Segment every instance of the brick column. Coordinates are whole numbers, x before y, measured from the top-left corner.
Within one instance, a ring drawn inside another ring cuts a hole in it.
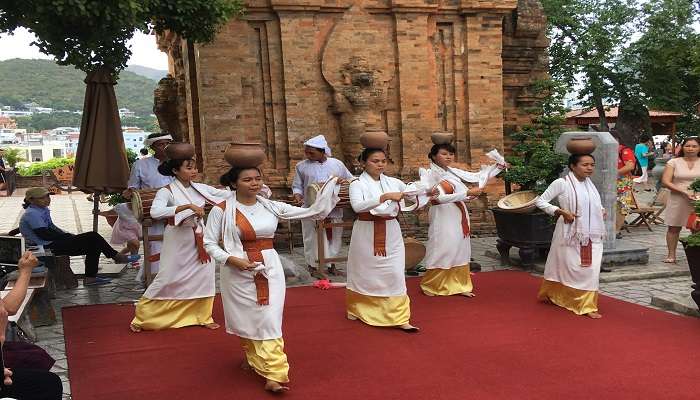
[[[466,33],[465,70],[465,89],[467,104],[467,129],[469,141],[469,148],[470,162],[476,165],[483,160],[483,155],[494,147],[503,152],[503,87],[502,64],[502,23],[503,15],[496,13],[470,13],[465,16]]]

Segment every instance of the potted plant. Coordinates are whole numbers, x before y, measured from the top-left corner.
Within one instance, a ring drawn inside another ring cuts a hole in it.
[[[24,157],[22,156],[23,150],[15,148],[9,148],[5,149],[3,158],[7,161],[9,168],[15,169],[17,164],[20,162],[25,161]]]
[[[694,201],[694,213],[689,217],[687,228],[691,231],[690,235],[680,239],[686,255],[691,276],[693,282],[691,296],[700,309],[700,289],[698,285],[700,284],[700,221],[697,216],[700,215],[700,200]],[[694,181],[688,188],[697,193],[700,192],[700,178]]]
[[[520,191],[530,190],[540,195],[555,180],[559,177],[566,164],[566,156],[555,152],[554,145],[563,131],[564,113],[562,98],[563,94],[562,86],[551,80],[537,81],[530,90],[540,99],[530,111],[533,116],[531,124],[524,126],[509,136],[517,143],[512,148],[513,154],[505,158],[511,165],[503,176],[507,186],[506,193],[510,192],[513,186]],[[499,239],[497,245],[502,261],[509,262],[508,254],[510,247],[520,247],[519,255],[525,266],[531,264],[539,252],[549,248],[555,225],[554,219],[538,209],[525,213],[506,212],[494,207],[493,212]]]

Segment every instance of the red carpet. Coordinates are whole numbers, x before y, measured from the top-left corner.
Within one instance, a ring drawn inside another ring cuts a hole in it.
[[[681,317],[605,297],[600,298],[601,321],[580,317],[558,307],[541,304],[534,299],[540,282],[526,273],[503,271],[475,275],[477,298],[433,298],[418,294],[418,279],[409,279],[409,292],[412,302],[412,322],[423,329],[415,336],[392,329],[373,328],[344,318],[344,289],[323,291],[309,287],[289,289],[287,295],[284,330],[292,390],[284,398],[345,400],[428,399],[693,399],[698,398],[700,358],[700,319]],[[237,338],[223,332],[194,327],[158,332],[129,333],[128,325],[133,315],[133,305],[106,305],[67,308],[62,311],[73,400],[106,399],[260,399],[274,396],[262,392],[263,380],[238,368],[244,357]],[[215,306],[215,320],[224,324],[220,301]]]

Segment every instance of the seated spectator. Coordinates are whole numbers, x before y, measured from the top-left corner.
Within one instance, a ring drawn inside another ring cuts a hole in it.
[[[127,263],[139,260],[140,256],[121,254],[113,248],[96,232],[88,232],[75,235],[64,231],[53,224],[48,206],[51,202],[48,189],[39,187],[27,189],[23,206],[26,210],[20,220],[20,231],[28,242],[51,250],[54,255],[65,255],[70,256],[85,255],[85,277],[83,282],[84,286],[99,285],[109,283],[109,279],[97,276],[100,253],[112,259],[117,263]]]
[[[62,382],[57,375],[48,371],[35,369],[4,368],[3,379],[3,384],[0,388],[0,397],[24,400],[62,400]],[[14,287],[0,302],[0,344],[4,344],[6,328],[8,323],[8,316],[16,314],[27,293],[27,289],[33,268],[38,265],[38,260],[30,252],[26,252],[18,262],[19,275]]]

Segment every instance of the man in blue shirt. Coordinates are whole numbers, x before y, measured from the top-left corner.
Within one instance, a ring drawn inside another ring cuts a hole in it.
[[[644,134],[639,138],[639,143],[635,147],[634,151],[636,159],[640,167],[641,171],[641,175],[633,180],[634,183],[639,183],[646,184],[648,180],[648,163],[649,165],[648,157],[653,156],[653,151],[649,151],[653,148],[653,143],[651,139],[648,135]]]
[[[51,250],[53,254],[70,256],[85,255],[85,277],[83,282],[84,286],[99,285],[109,283],[109,279],[97,276],[99,257],[101,253],[119,263],[124,263],[136,261],[141,257],[121,254],[110,246],[98,233],[92,231],[75,235],[62,230],[53,223],[48,206],[51,202],[48,190],[41,187],[27,189],[23,206],[26,210],[20,220],[19,229],[21,233],[30,244],[38,245]]]

